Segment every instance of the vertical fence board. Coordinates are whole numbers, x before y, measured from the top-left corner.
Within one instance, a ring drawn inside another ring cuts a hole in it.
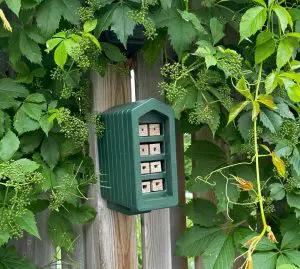
[[[180,209],[176,208],[174,209],[168,209],[156,210],[142,215],[142,231],[143,253],[143,269],[185,269],[187,265],[185,258],[177,257],[173,256],[175,243],[178,234],[185,225],[185,218]],[[151,67],[145,63],[141,56],[138,56],[137,66],[135,70],[136,88],[136,96],[137,100],[140,100],[152,97],[163,100],[158,91],[158,83],[161,79],[160,70],[163,61],[159,61]],[[183,151],[177,153],[182,155],[178,157],[178,165],[179,169],[183,170]],[[179,149],[183,144],[183,139],[176,140],[179,144]],[[180,175],[179,179],[184,181],[184,176],[182,179],[182,171],[179,171]],[[184,192],[181,181],[179,183],[179,188]],[[181,226],[179,229],[177,225]]]
[[[97,209],[97,216],[94,222],[86,227],[86,269],[137,269],[136,223],[136,218],[133,216],[128,216],[109,210],[106,206],[106,201],[101,198],[99,183],[90,188],[89,197],[92,197],[91,204]],[[99,112],[103,111],[111,107],[131,101],[130,76],[118,74],[114,70],[109,69],[105,77],[100,77],[97,73],[92,73],[91,77],[93,82],[93,89],[94,111]],[[99,163],[98,152],[95,134],[92,129],[90,136],[90,151],[95,163],[95,172],[99,175]]]
[[[48,265],[53,264],[55,265],[55,250],[48,236],[47,227],[49,212],[45,211],[46,212],[39,213],[37,219],[40,236],[42,240],[40,240],[30,235],[26,234],[24,236],[21,240],[13,240],[12,243],[21,254],[37,265],[42,267]],[[47,267],[50,268],[55,268],[53,267]]]

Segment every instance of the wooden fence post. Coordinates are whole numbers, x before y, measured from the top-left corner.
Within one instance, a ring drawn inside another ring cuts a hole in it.
[[[137,253],[136,230],[136,220],[135,216],[128,216],[109,210],[106,205],[106,201],[101,198],[99,183],[90,188],[89,197],[92,197],[91,204],[97,209],[97,216],[94,222],[90,224],[86,227],[86,269],[137,269]],[[101,77],[93,71],[91,77],[93,85],[94,112],[101,112],[111,107],[131,101],[130,76],[118,73],[111,68],[109,68],[105,77]],[[99,166],[98,149],[96,141],[96,137],[93,131],[91,131],[90,138],[90,151],[95,163],[95,171],[98,175],[100,170]]]
[[[49,211],[44,211],[46,212],[39,213],[37,219],[37,223],[40,236],[42,240],[40,240],[26,233],[22,239],[18,240],[12,240],[12,243],[21,254],[28,259],[37,265],[43,267],[55,262],[55,250],[48,236],[47,225],[48,221]]]
[[[176,208],[174,209],[168,209],[156,210],[142,215],[142,231],[143,253],[142,261],[143,265],[143,269],[183,269],[187,268],[187,263],[185,258],[174,256],[174,248],[179,231],[180,232],[185,228],[185,217],[180,209]],[[163,100],[158,91],[158,82],[161,80],[160,69],[163,63],[159,61],[151,67],[145,63],[141,56],[138,56],[137,65],[135,70],[136,92],[136,99],[139,100],[146,99],[152,97]],[[184,175],[182,178],[183,160],[183,151],[181,151],[183,144],[182,137],[178,136],[177,139],[178,157],[179,177],[179,190],[181,201],[184,196],[184,188],[182,188],[182,179],[184,183]]]

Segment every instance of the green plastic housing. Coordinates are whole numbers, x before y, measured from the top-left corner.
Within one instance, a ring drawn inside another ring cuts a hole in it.
[[[148,212],[152,210],[176,206],[178,202],[177,169],[176,153],[175,122],[174,114],[172,108],[164,103],[152,98],[153,99],[144,100],[117,106],[102,113],[101,117],[105,125],[105,133],[103,137],[98,140],[101,177],[101,191],[102,197],[108,201],[108,207],[124,214],[130,215]],[[150,144],[153,143],[160,143],[160,154],[156,155],[141,156],[140,149],[141,144]],[[163,190],[145,193],[142,192],[142,182],[151,182],[158,179],[163,181]],[[141,163],[161,162],[162,171],[157,173],[142,174],[141,169]],[[153,126],[153,124],[159,124],[160,128],[160,135],[148,136],[140,136],[140,125],[144,125]]]

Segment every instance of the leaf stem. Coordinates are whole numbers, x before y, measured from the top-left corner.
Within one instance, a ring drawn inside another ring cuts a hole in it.
[[[257,116],[254,120],[254,137],[255,157],[256,175],[257,187],[257,191],[259,204],[261,215],[263,226],[263,230],[260,236],[262,236],[265,234],[267,227],[266,219],[264,211],[263,200],[261,189],[260,173],[259,158],[258,142],[257,127]],[[262,74],[262,64],[260,64],[259,72],[256,89],[255,96],[255,102],[257,99],[259,94],[259,90],[261,82]]]

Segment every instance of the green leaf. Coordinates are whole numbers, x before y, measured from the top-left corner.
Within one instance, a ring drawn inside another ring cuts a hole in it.
[[[234,246],[232,234],[223,232],[220,231],[219,233],[215,235],[215,236],[207,246],[203,255],[203,263],[205,268],[220,269],[231,269],[233,268],[235,253],[236,255],[236,250]]]
[[[27,59],[33,63],[41,64],[42,60],[41,50],[37,44],[24,33],[26,32],[21,32],[20,35],[19,43],[20,49],[22,53]]]
[[[240,113],[250,102],[249,101],[246,101],[242,102],[236,105],[230,110],[229,117],[227,125],[231,122],[234,121],[234,120]]]
[[[22,108],[25,113],[32,119],[38,121],[39,121],[43,112],[43,106],[41,104],[37,104],[33,103],[24,102]]]
[[[295,265],[299,266],[300,262],[300,252],[297,250],[287,250],[289,251],[285,251],[285,254],[287,257],[291,262],[292,263]]]
[[[290,99],[294,102],[300,102],[300,86],[297,84],[293,84],[295,85],[291,85],[287,90],[288,95]]]
[[[166,41],[166,35],[164,34],[157,34],[159,35],[152,40],[147,40],[147,41],[142,50],[143,56],[143,57],[145,60],[149,65],[153,65],[159,58],[161,56],[161,52],[163,49],[165,45]]]
[[[277,109],[276,103],[275,105],[272,95],[271,97],[271,95],[263,94],[261,95],[259,95],[257,99],[259,103],[261,103],[268,107],[269,108],[275,110],[273,109]]]
[[[128,14],[128,13],[131,9],[128,6],[124,5],[119,5],[115,10],[112,16],[112,21],[111,28],[116,34],[118,38],[124,46],[126,48],[127,41],[129,36],[133,35],[133,31],[135,27],[136,23],[132,20]]]
[[[14,247],[6,247],[4,248],[0,248],[0,262],[1,260],[0,267],[2,269],[39,269],[37,266],[27,260],[18,253]]]
[[[293,207],[297,209],[300,209],[300,196],[296,194],[292,193],[287,193],[287,201],[290,207]]]
[[[0,94],[6,94],[14,98],[22,97],[26,97],[29,93],[27,89],[22,85],[17,83],[11,79],[7,78],[3,78],[5,79],[0,79]]]
[[[288,11],[283,7],[279,5],[275,5],[274,7],[273,5],[273,10],[276,14],[279,20],[282,32],[284,33],[286,29],[288,24],[289,24],[292,29],[293,29],[293,23],[292,18]]]
[[[122,62],[126,60],[126,57],[124,55],[117,46],[114,45],[106,42],[101,42],[101,46],[106,56],[111,60],[115,62]]]
[[[265,1],[263,0],[253,0],[253,1],[258,3],[263,6],[266,7]]]
[[[46,52],[50,52],[51,51],[59,44],[65,39],[61,38],[53,38],[48,40],[47,40],[46,44],[47,50],[46,48]]]
[[[78,205],[77,207],[73,206],[67,206],[67,210],[64,213],[65,217],[73,223],[76,224],[86,224],[94,220],[97,214],[95,209],[88,205],[84,204],[82,205]]]
[[[20,225],[21,228],[30,234],[40,239],[41,239],[39,234],[36,221],[35,216],[31,211],[27,210],[26,210],[24,214],[15,218],[16,223]]]
[[[299,150],[296,146],[293,151],[293,154],[291,160],[290,160],[293,167],[293,168],[299,177],[300,175],[300,155]]]
[[[212,143],[208,141],[204,140],[201,140],[197,141],[192,141],[192,144],[188,149],[185,154],[196,162],[195,163],[193,174],[196,176],[205,176],[212,171],[220,167],[226,163],[226,157],[224,153],[219,147]]]
[[[300,243],[300,234],[293,231],[287,231],[289,232],[285,233],[282,239],[281,245],[281,249],[295,249],[299,247]]]
[[[252,125],[251,112],[246,112],[245,114],[244,112],[238,120],[238,129],[241,135],[246,142],[249,138],[249,129],[253,128],[252,127]]]
[[[59,150],[59,146],[54,137],[50,136],[49,136],[44,139],[42,144],[41,147],[41,154],[46,163],[48,164],[51,169],[52,169],[56,166],[58,162],[60,157]]]
[[[37,25],[46,36],[51,36],[59,26],[60,21],[62,16],[68,21],[74,24],[79,24],[79,16],[77,12],[74,12],[81,6],[79,0],[45,0],[38,6],[36,14]]]
[[[262,28],[266,21],[267,17],[267,13],[266,8],[259,6],[250,9],[246,11],[246,12],[242,17],[240,25],[240,33],[241,37],[240,39],[241,41],[248,37],[252,36],[254,34],[259,30]]]
[[[106,30],[108,30],[112,22],[112,16],[115,10],[118,5],[117,4],[113,4],[109,6],[109,7],[101,9],[95,15],[95,16],[98,20],[98,22],[94,32],[96,37],[100,37],[101,33]]]
[[[277,201],[282,200],[285,196],[285,190],[283,185],[279,183],[274,183],[269,186],[270,190],[270,198],[273,200]]]
[[[170,9],[172,5],[172,0],[160,0],[161,5],[163,9]]]
[[[202,26],[200,21],[198,17],[193,13],[189,12],[185,10],[184,11],[178,10],[178,11],[183,19],[188,22],[191,22],[195,28],[195,29],[201,33],[207,34],[207,33],[204,27]]]
[[[285,143],[283,142],[279,142],[276,146],[274,152],[275,150],[275,154],[279,157],[285,157],[285,158],[290,156],[292,154],[293,150],[293,148]]]
[[[22,152],[26,154],[31,153],[40,145],[43,137],[43,134],[40,132],[32,132],[24,135],[20,138],[21,148]]]
[[[265,82],[266,94],[269,94],[273,92],[274,90],[278,85],[278,74],[275,72],[273,72],[269,74],[266,78]]]
[[[190,108],[194,108],[197,100],[197,96],[198,92],[196,88],[190,85],[189,85],[185,88],[187,88],[187,92],[183,97],[176,100],[172,107],[173,107],[174,112],[177,119],[180,119],[181,113],[183,111],[186,109]]]
[[[54,56],[54,60],[56,64],[62,68],[63,68],[67,60],[67,53],[66,48],[64,42],[61,42],[57,47],[55,50]]]
[[[277,255],[279,255],[275,252],[262,252],[264,253],[259,252],[253,254],[253,268],[260,268],[269,269],[273,269],[276,267]]]
[[[177,13],[173,20],[168,22],[168,32],[171,43],[175,51],[179,56],[180,59],[184,51],[188,50],[191,45],[197,34],[197,32],[194,27],[192,23],[185,20]],[[182,33],[186,33],[183,36]]]
[[[275,269],[296,269],[298,268],[293,265],[289,264],[283,264],[279,266]]]
[[[53,121],[49,121],[49,117],[48,114],[46,114],[42,116],[41,117],[39,121],[39,125],[40,123],[41,128],[48,137],[49,130],[50,131],[53,127]]]
[[[35,93],[28,95],[25,100],[25,102],[34,103],[45,103],[46,101],[46,100],[43,94],[38,93]]]
[[[7,243],[10,238],[10,234],[8,232],[4,231],[0,231],[0,247],[5,244]]]
[[[186,209],[186,215],[192,220],[194,224],[198,224],[205,227],[209,227],[224,223],[225,219],[223,215],[224,214],[217,214],[217,210],[215,205],[209,201],[205,200],[198,199],[194,200],[193,200],[187,204]]]
[[[176,255],[192,257],[198,256],[202,254],[216,234],[221,232],[219,228],[218,227],[206,228],[201,227],[197,225],[187,230],[181,235],[181,236],[177,242],[176,245]]]
[[[9,9],[14,12],[17,16],[19,16],[19,12],[21,7],[21,0],[6,0],[6,3]]]
[[[274,133],[279,130],[280,127],[283,121],[281,117],[276,113],[272,111],[268,110],[261,110],[260,116],[260,120],[266,128],[267,128],[273,133]]]
[[[48,233],[50,238],[53,242],[56,247],[61,247],[71,253],[73,249],[74,241],[74,235],[71,222],[63,216],[57,213],[53,212],[52,212],[49,218],[48,223]]]
[[[210,21],[210,28],[213,40],[213,44],[215,45],[216,44],[225,36],[224,30],[224,26],[216,17],[212,17]]]
[[[238,82],[235,88],[239,93],[248,99],[252,100],[253,98],[249,88],[247,84],[247,82],[245,78],[246,77],[242,77]]]
[[[217,63],[217,59],[212,55],[209,55],[205,56],[205,61],[207,69],[211,67],[211,66],[215,66]]]
[[[255,63],[257,64],[261,63],[271,56],[275,51],[275,47],[276,47],[275,41],[273,38],[273,34],[269,32],[262,32],[257,36],[255,54]]]
[[[40,127],[38,122],[34,120],[33,120],[28,116],[27,115],[24,110],[22,106],[17,112],[15,115],[14,122],[14,127],[17,131],[19,135],[20,135],[27,132],[36,130],[37,129]]]
[[[13,166],[17,166],[22,172],[27,173],[31,173],[37,170],[40,166],[39,164],[34,161],[24,158],[13,162],[11,165]]]
[[[90,20],[85,22],[83,26],[84,30],[84,32],[90,32],[94,30],[96,28],[97,24],[97,19],[93,19],[95,20]]]
[[[19,138],[18,138],[10,129],[0,141],[0,160],[5,161],[7,161],[11,159],[18,149],[20,144]]]
[[[268,251],[277,250],[277,249],[276,245],[272,242],[266,237],[264,236],[259,242],[256,247],[256,250],[259,251]],[[250,234],[241,241],[241,244],[245,247],[243,248],[247,248],[246,243],[248,241],[255,236],[259,235],[258,234],[254,232],[253,232]]]
[[[276,64],[277,62],[277,66],[280,70],[284,65],[286,65],[292,56],[295,50],[297,49],[298,43],[297,39],[296,39],[292,37],[286,37],[279,42],[277,53]]]

